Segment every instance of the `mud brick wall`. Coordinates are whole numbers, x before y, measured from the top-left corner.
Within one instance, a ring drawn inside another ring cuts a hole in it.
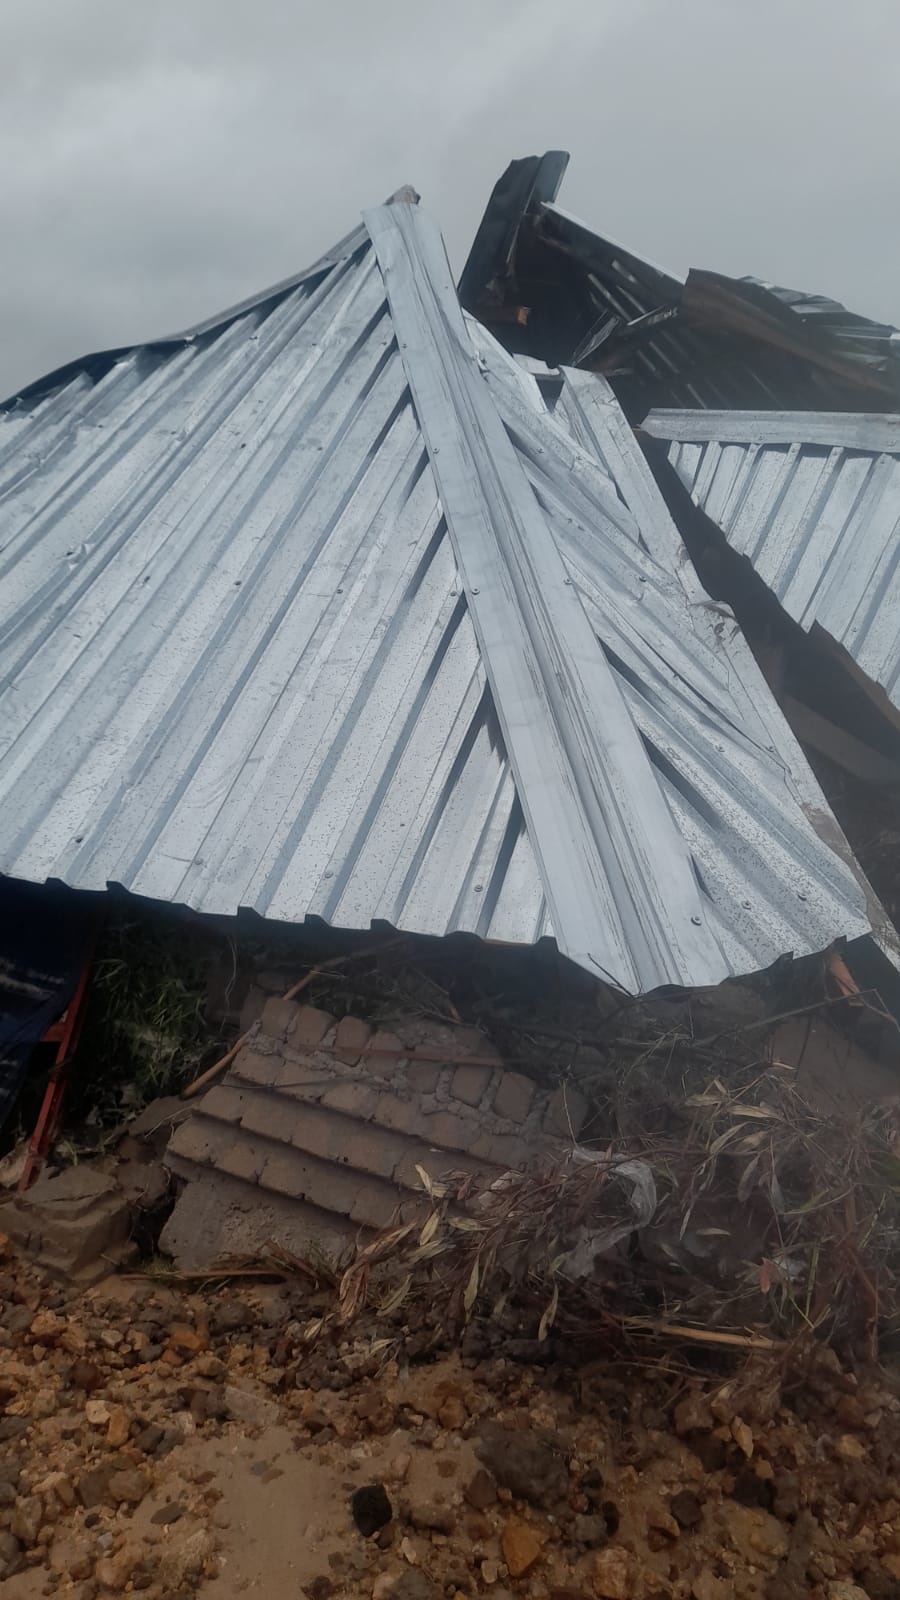
[[[259,1249],[261,1231],[293,1250],[314,1244],[334,1255],[361,1229],[377,1229],[405,1219],[424,1204],[419,1166],[435,1180],[450,1173],[495,1176],[548,1154],[577,1137],[587,1108],[571,1086],[548,1091],[506,1065],[479,1030],[413,1020],[381,1032],[354,1016],[338,1020],[315,1008],[272,998],[223,1082],[212,1087],[173,1136],[166,1158],[174,1173],[188,1182],[162,1240],[183,1265],[206,1266],[218,1252]]]

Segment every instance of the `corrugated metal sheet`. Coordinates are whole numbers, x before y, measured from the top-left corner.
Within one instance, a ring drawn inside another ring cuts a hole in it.
[[[180,340],[95,359],[0,416],[0,870],[96,890],[114,882],[142,895],[226,914],[243,907],[295,923],[312,914],[349,928],[379,920],[434,935],[457,929],[524,943],[552,932],[565,952],[630,991],[669,982],[704,984],[870,929],[866,895],[802,757],[730,620],[713,614],[685,578],[683,551],[649,477],[622,456],[627,429],[605,390],[606,419],[569,377],[585,428],[581,443],[547,413],[536,385],[479,332],[480,358],[461,317],[437,234],[415,207],[399,203],[369,215],[364,239],[295,285]]]
[[[489,378],[591,620],[643,742],[653,780],[659,784],[691,854],[722,947],[734,972],[764,965],[774,945],[796,950],[836,891],[846,869],[832,854],[835,847],[853,864],[826,801],[732,614],[709,600],[610,386],[589,374],[568,369],[555,415],[525,411],[519,398],[527,392],[508,378],[504,393],[499,384],[502,356],[495,346]],[[875,924],[888,945],[896,940],[877,904],[870,905]]]
[[[886,406],[895,405],[900,394],[900,332],[891,325],[878,323],[821,294],[781,286],[747,275],[731,280],[716,274],[690,273],[685,288],[685,309],[699,312],[701,322],[706,320],[710,306],[703,304],[724,291],[725,301],[714,318],[720,327],[727,327],[737,313],[737,325],[798,354],[805,350],[814,366],[819,368],[823,392],[829,384],[824,374],[838,376],[860,395],[868,394],[869,404],[879,395]],[[778,316],[779,306],[786,315]]]
[[[326,274],[162,357],[139,349],[122,358],[97,385],[84,378],[4,418],[2,527],[2,866],[13,875],[99,889],[116,882],[139,894],[229,914],[241,905],[292,922],[312,913],[351,928],[379,918],[431,934],[459,928],[526,942],[548,931],[543,893],[485,686],[485,677],[371,247]]]
[[[817,623],[838,641],[900,708],[900,417],[852,414],[672,412],[658,411],[647,418],[646,431],[671,442],[670,458],[696,503],[722,528],[734,548],[745,555],[791,616],[806,630]]]

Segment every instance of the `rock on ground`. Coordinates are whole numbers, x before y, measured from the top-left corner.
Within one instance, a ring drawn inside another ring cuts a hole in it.
[[[773,1401],[771,1367],[736,1378],[699,1374],[686,1392],[681,1372],[595,1361],[581,1374],[569,1358],[525,1359],[535,1330],[515,1323],[474,1327],[462,1354],[442,1346],[427,1306],[411,1304],[394,1323],[371,1315],[312,1342],[305,1332],[325,1308],[325,1298],[300,1276],[280,1286],[192,1292],[160,1281],[118,1278],[79,1297],[45,1283],[0,1243],[0,1600],[57,1596],[94,1600],[125,1592],[151,1600],[229,1600],[258,1592],[307,1600],[465,1600],[482,1594],[504,1600],[779,1600],[889,1600],[900,1581],[900,1404],[895,1381],[876,1371],[849,1372],[833,1359],[813,1360]],[[752,1418],[752,1456],[736,1421]]]

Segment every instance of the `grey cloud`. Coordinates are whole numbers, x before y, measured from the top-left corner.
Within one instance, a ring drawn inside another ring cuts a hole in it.
[[[0,137],[4,154],[0,393],[88,349],[129,342],[185,325],[302,267],[402,182],[413,182],[442,224],[454,265],[460,267],[491,185],[511,157],[560,144],[573,152],[562,203],[597,227],[676,271],[695,265],[756,275],[833,294],[861,312],[900,322],[900,213],[895,203],[898,108],[892,69],[900,39],[897,0],[869,0],[853,9],[835,0],[581,0],[334,1],[280,0],[159,0],[145,6],[113,0],[8,0],[0,12]]]

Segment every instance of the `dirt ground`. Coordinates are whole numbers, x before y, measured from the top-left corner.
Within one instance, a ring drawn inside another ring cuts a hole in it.
[[[239,1596],[429,1600],[479,1595],[534,1600],[791,1600],[881,1600],[900,1595],[900,1401],[890,1373],[849,1373],[827,1352],[791,1374],[770,1359],[731,1374],[695,1371],[682,1350],[648,1359],[575,1360],[560,1342],[540,1346],[509,1324],[475,1324],[458,1351],[435,1350],[425,1313],[418,1328],[363,1319],[341,1337],[305,1343],[311,1296],[303,1285],[232,1284],[192,1294],[140,1277],[111,1279],[79,1300],[43,1284],[8,1252],[1,1266],[0,1593],[2,1600],[142,1594],[149,1600],[227,1600]]]

